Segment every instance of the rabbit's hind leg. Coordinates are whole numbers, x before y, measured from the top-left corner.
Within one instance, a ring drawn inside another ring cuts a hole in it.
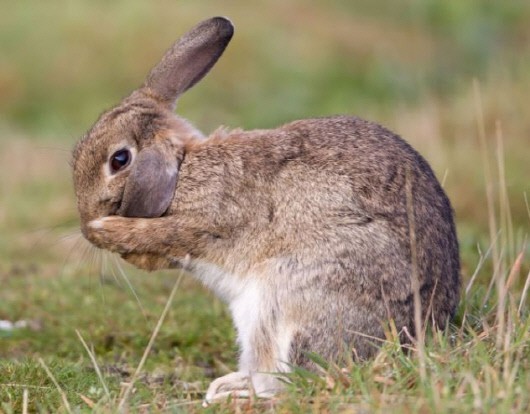
[[[238,335],[238,341],[241,351],[239,361],[239,371],[228,374],[213,381],[209,387],[205,399],[205,404],[217,401],[225,400],[230,397],[237,398],[270,398],[282,389],[282,384],[277,373],[289,371],[289,356],[292,337],[291,328],[283,321],[273,294],[266,286],[253,278],[245,282],[244,289],[230,302],[230,307]]]

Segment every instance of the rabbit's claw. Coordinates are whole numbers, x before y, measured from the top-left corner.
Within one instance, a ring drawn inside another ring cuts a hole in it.
[[[259,384],[257,389],[255,389],[251,377],[246,372],[233,372],[231,373],[216,379],[209,385],[206,395],[203,401],[203,408],[213,403],[222,402],[230,399],[235,400],[244,399],[246,400],[254,398],[272,398],[275,394],[275,390],[260,390]]]
[[[242,398],[249,399],[253,394],[251,379],[247,373],[239,372],[233,372],[231,373],[216,379],[210,384],[203,402],[203,406],[205,407],[212,403],[225,401],[229,398]]]

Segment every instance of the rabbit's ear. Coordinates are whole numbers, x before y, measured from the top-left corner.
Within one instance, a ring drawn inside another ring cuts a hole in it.
[[[215,17],[200,23],[178,40],[174,44],[165,54],[160,62],[152,69],[145,82],[144,87],[164,102],[168,106],[173,108],[176,100],[180,95],[204,77],[222,54],[233,35],[233,25],[228,19],[221,17]]]
[[[179,166],[180,162],[173,157],[169,156],[162,146],[152,145],[141,150],[136,157],[130,171],[125,188],[121,206],[118,212],[119,215],[127,217],[142,217],[146,218],[159,217],[167,210],[173,198],[175,189]]]

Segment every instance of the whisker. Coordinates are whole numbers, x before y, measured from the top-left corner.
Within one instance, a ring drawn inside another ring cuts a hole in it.
[[[76,229],[73,229],[71,224],[65,224],[65,222],[54,225],[37,228],[27,234],[35,238],[29,247],[31,251],[35,250],[39,248],[39,246],[45,245],[48,247],[54,247],[58,245],[63,241],[64,235],[58,236],[54,235],[53,233],[65,227],[69,228],[68,234],[72,234],[69,232],[80,231]],[[50,244],[50,238],[52,241]],[[72,220],[72,225],[74,222]]]
[[[83,244],[83,239],[80,233],[78,232],[79,233],[74,233],[66,235],[61,236],[58,240],[57,244],[65,242],[74,240],[73,244],[70,248],[63,262],[63,268],[66,263],[66,262],[70,260],[73,254],[78,251],[79,247]]]
[[[69,235],[64,237],[69,239],[76,236],[78,237],[77,239],[70,248],[68,254],[67,254],[63,264],[63,272],[67,263],[71,262],[71,259],[75,254],[77,263],[71,272],[78,273],[84,264],[87,269],[89,284],[89,289],[91,289],[90,282],[92,280],[93,270],[98,267],[95,264],[97,257],[97,248],[96,248],[82,237],[81,233],[77,231],[77,234]]]
[[[524,199],[527,212],[529,218],[530,220],[530,203],[529,203],[526,191],[524,193]]]
[[[85,259],[83,260],[87,263],[88,271],[88,275],[89,289],[91,289],[91,283],[93,280],[93,276],[95,271],[98,267],[96,261],[97,263],[97,254],[98,256],[97,250],[93,245],[89,244],[85,244],[85,247],[82,254]]]
[[[71,149],[70,148],[66,148],[50,146],[37,146],[36,149],[41,150],[54,151],[67,153],[71,153]]]
[[[58,239],[57,244],[61,243],[65,243],[74,240],[74,241],[69,247],[66,253],[62,262],[61,269],[61,273],[64,274],[68,264],[73,262],[77,263],[71,271],[74,273],[78,273],[80,268],[84,261],[84,257],[83,252],[87,252],[86,251],[88,244],[82,236],[80,231],[76,230],[70,234],[63,235]],[[74,262],[72,258],[76,255],[80,254]]]
[[[107,279],[107,270],[106,272],[108,260],[107,259],[107,251],[102,251],[100,259],[98,263],[99,271],[99,279],[101,284],[105,283]],[[115,277],[114,275],[114,279],[116,279]]]
[[[141,303],[140,299],[131,282],[129,278],[126,274],[119,260],[115,255],[114,258],[114,262],[119,270],[120,274],[125,281],[130,290],[135,298],[142,313],[146,322],[148,322],[148,318],[145,309]]]
[[[112,275],[114,281],[118,287],[123,288],[122,282],[121,282],[116,274],[112,265],[112,261],[110,261],[111,257],[113,260],[114,256],[113,253],[107,252],[109,251],[104,251],[104,253],[106,264],[105,268],[108,274]]]
[[[59,237],[58,240],[59,242],[68,241],[69,241],[74,238],[81,238],[82,236],[82,235],[79,230],[75,229],[77,230],[72,230],[72,232],[70,233],[66,233]]]
[[[104,280],[102,274],[102,268],[104,259],[103,258],[103,252],[99,249],[92,245],[89,254],[90,254],[91,265],[94,270],[93,274],[98,273],[99,293],[103,303],[107,303],[106,302],[105,290],[103,288],[103,284]]]

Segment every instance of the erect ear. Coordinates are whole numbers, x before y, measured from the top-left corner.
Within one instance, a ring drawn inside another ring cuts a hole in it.
[[[204,77],[222,54],[233,35],[233,25],[229,20],[223,17],[215,17],[200,23],[178,40],[174,44],[165,54],[162,59],[151,71],[144,84],[144,88],[146,88],[165,104],[169,107],[173,107],[177,98],[184,92]]]
[[[176,159],[174,155],[164,151],[164,146],[154,144],[141,150],[136,157],[130,171],[125,188],[121,206],[118,212],[119,215],[127,217],[142,217],[146,218],[159,217],[163,215],[170,205],[174,195],[180,161]]]

